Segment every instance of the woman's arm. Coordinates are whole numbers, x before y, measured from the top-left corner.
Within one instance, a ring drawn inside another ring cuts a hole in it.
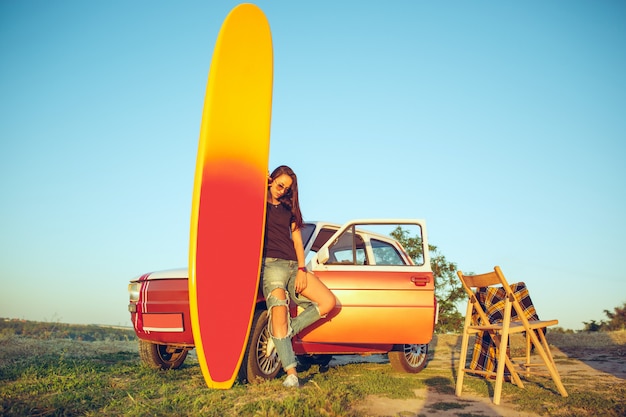
[[[292,238],[296,254],[299,269],[296,278],[295,285],[295,289],[297,293],[303,292],[307,285],[307,276],[305,268],[305,258],[302,237],[300,229],[297,229],[295,223],[292,223]]]

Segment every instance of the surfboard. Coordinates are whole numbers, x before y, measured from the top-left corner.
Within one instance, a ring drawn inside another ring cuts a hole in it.
[[[202,116],[192,199],[189,259],[189,296],[191,324],[199,362],[205,381],[210,388],[229,389],[233,385],[243,358],[253,316],[259,281],[263,241],[266,204],[273,70],[273,57],[270,27],[265,15],[258,7],[250,4],[242,4],[232,10],[222,24],[212,56]]]

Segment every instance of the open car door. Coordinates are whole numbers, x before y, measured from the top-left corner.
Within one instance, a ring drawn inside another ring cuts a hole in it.
[[[337,306],[327,317],[300,333],[299,337],[304,343],[369,344],[426,344],[431,341],[434,328],[435,312],[434,281],[430,264],[425,220],[366,220],[351,220],[329,237],[331,233],[319,234],[316,242],[308,243],[318,252],[309,260],[309,269],[324,282],[337,298]],[[390,236],[390,232],[399,233],[413,240],[411,258],[402,246]],[[320,239],[327,239],[322,245]]]

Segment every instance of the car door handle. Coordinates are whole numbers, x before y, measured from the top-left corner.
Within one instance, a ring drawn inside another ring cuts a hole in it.
[[[411,278],[411,282],[413,282],[415,286],[425,286],[429,283],[430,279],[429,276],[412,276]]]

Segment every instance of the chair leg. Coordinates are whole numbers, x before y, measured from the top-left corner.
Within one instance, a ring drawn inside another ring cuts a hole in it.
[[[535,334],[539,334],[539,338],[540,342],[544,348],[545,351],[552,365],[556,368],[556,365],[553,357],[543,330],[537,330]]]
[[[509,331],[511,312],[511,302],[508,296],[505,300],[503,323],[502,331],[499,338],[500,340],[498,344],[498,361],[496,375],[496,382],[494,392],[493,403],[497,405],[500,403],[504,374],[506,363],[511,361],[510,360],[507,355],[507,351],[509,340]],[[515,370],[511,368],[510,370],[513,374]]]
[[[549,373],[557,388],[559,392],[563,397],[567,397],[568,394],[563,385],[561,381],[560,376],[556,367],[555,363],[553,359],[546,339],[542,332],[537,332],[541,334],[541,339],[543,343],[540,343],[535,331],[531,331],[527,333],[530,334],[531,340],[545,364],[548,369]]]
[[[532,346],[531,339],[527,331],[525,335],[526,348],[525,369],[526,371],[525,374],[527,378],[530,374],[531,352]]]
[[[456,396],[461,396],[462,392],[463,381],[465,372],[465,366],[466,366],[469,338],[469,334],[466,332],[464,332],[462,340],[461,353],[459,359],[458,373],[457,374],[456,388],[455,392]]]
[[[515,366],[509,356],[508,349],[509,351],[509,341],[507,337],[507,343],[504,344],[503,348],[506,353],[504,356],[505,358],[505,369],[508,369],[511,376],[511,381],[520,388],[523,389],[524,385],[520,378],[518,373],[515,369]],[[496,334],[490,333],[495,346],[497,359],[500,354],[500,349],[502,345],[501,337]],[[498,363],[500,362],[498,358]]]
[[[456,396],[461,396],[467,358],[469,338],[468,326],[471,324],[471,309],[468,305],[468,312],[466,315],[462,340],[461,353],[460,352],[459,362],[455,392]]]
[[[511,374],[511,381],[520,388],[523,389],[524,385],[520,378],[518,373],[515,371],[513,362],[511,360],[507,355],[506,358],[506,364]]]
[[[504,372],[507,362],[507,358],[506,351],[508,343],[508,335],[502,335],[497,339],[501,339],[496,343],[498,355],[496,373],[496,378],[494,391],[493,398],[493,403],[497,405],[500,403],[500,400],[504,378]],[[494,334],[494,341],[496,338]]]

